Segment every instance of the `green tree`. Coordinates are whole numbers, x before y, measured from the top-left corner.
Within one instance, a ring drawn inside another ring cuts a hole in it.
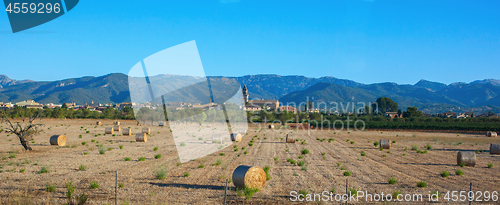
[[[276,119],[280,121],[281,121],[282,125],[285,125],[286,121],[293,119],[293,112],[284,111],[282,112],[281,112],[276,115]]]
[[[385,97],[381,97],[376,100],[376,104],[372,104],[372,109],[375,111],[382,112],[380,113],[393,112],[397,112],[398,110],[398,104],[391,99],[392,98]]]
[[[403,112],[403,117],[405,118],[418,117],[422,117],[423,115],[422,111],[419,111],[417,107],[409,107],[408,106],[407,111]]]

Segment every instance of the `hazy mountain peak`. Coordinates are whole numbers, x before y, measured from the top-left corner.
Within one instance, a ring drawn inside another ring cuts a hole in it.
[[[11,80],[8,76],[4,75],[0,75],[0,88],[6,87],[17,84],[29,82],[33,82],[30,80],[25,80],[19,81],[12,79]]]
[[[441,90],[447,87],[447,85],[443,83],[429,81],[427,80],[421,79],[421,80],[414,85],[414,86],[427,89],[428,90],[434,92]]]
[[[494,79],[485,79],[483,80],[477,80],[470,83],[473,84],[492,84],[498,86],[500,86],[500,80]]]

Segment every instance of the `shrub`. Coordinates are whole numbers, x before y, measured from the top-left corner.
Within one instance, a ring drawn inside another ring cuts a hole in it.
[[[301,169],[301,170],[306,171],[307,171],[307,167],[305,166],[304,165]]]
[[[301,159],[304,157],[301,155],[299,155],[298,158]]]
[[[361,156],[366,156],[366,153],[363,151],[361,151]]]
[[[123,149],[123,146],[121,145],[120,144],[119,149]]]
[[[86,171],[86,166],[82,164],[79,166],[79,170],[82,171]]]
[[[152,150],[157,151],[158,149],[158,147],[154,147],[154,149]]]
[[[376,148],[379,144],[379,142],[375,142],[373,143]]]
[[[247,153],[247,151],[244,151],[245,156]]]
[[[131,161],[131,158],[127,157],[125,157],[124,160],[127,161]]]
[[[461,176],[465,173],[461,170],[459,169],[456,169],[455,172],[456,175]]]
[[[221,153],[218,155],[222,156],[225,156],[225,153]]]
[[[92,138],[91,142],[95,142],[94,138],[93,140]]]
[[[326,153],[324,152],[322,152],[321,155],[325,156]]]
[[[86,142],[81,142],[82,145],[86,145]]]
[[[48,192],[55,192],[56,191],[56,187],[55,186],[50,184],[46,184],[45,187],[47,189],[44,189]]]
[[[429,144],[428,144],[425,146],[423,147],[427,149],[427,150],[431,150],[432,152],[433,149],[431,145]]]
[[[392,184],[396,184],[398,181],[398,179],[394,178],[389,178],[388,181],[388,183],[392,185]]]
[[[253,143],[251,143],[247,144],[251,147],[253,146]]]
[[[85,155],[88,155],[88,153],[86,152],[82,153]]]
[[[417,183],[417,187],[424,188],[428,185],[427,184],[426,182],[422,180],[423,181],[421,181]]]
[[[351,145],[352,144],[356,143],[354,141],[350,141]]]
[[[303,165],[304,167],[305,163],[304,161],[301,161],[297,162],[297,165],[302,167]]]
[[[341,169],[342,170],[346,170],[346,166],[341,166],[340,170]]]
[[[162,155],[160,154],[158,154],[153,156],[155,157],[153,158],[157,159],[161,159]]]
[[[215,163],[213,164],[212,165],[212,166],[216,166],[222,164],[222,160],[221,159],[217,159]]]
[[[305,189],[301,189],[303,190],[299,190],[298,194],[299,192],[299,195],[303,195],[304,197],[305,198],[308,193],[309,195],[309,191]]]
[[[358,190],[354,188],[349,188],[349,196],[351,196],[356,197],[357,195]]]
[[[446,171],[442,171],[440,174],[441,176],[445,178],[449,176],[450,176],[450,172]]]
[[[182,147],[186,146],[186,144],[184,143],[180,143],[181,148]]]
[[[202,164],[201,164],[198,166],[200,169],[205,167],[204,166],[203,164]]]
[[[101,147],[99,150],[99,154],[103,155],[104,153],[105,155],[106,150]]]
[[[100,185],[99,184],[97,181],[94,181],[90,183],[90,188],[93,189],[98,189]]]
[[[269,166],[266,166],[262,169],[265,171],[266,175],[266,180],[270,180],[271,178],[271,176],[269,172],[270,168]]]
[[[16,158],[16,152],[10,152],[9,154],[9,158]]]
[[[141,157],[137,160],[140,161],[145,161],[146,158],[145,157]]]
[[[20,173],[24,173],[25,171],[25,169],[23,168],[19,170]]]
[[[341,166],[341,163],[339,162],[335,163],[338,165],[336,166]]]
[[[189,177],[190,176],[189,172],[185,172],[184,175],[184,177]]]
[[[417,153],[423,154],[427,153],[427,150],[417,150]]]
[[[493,168],[493,164],[489,163],[488,166],[488,168]]]
[[[393,199],[396,198],[397,200],[397,196],[400,195],[401,195],[401,191],[395,190],[392,195]]]
[[[124,183],[123,182],[119,182],[118,185],[119,188],[124,188]]]
[[[47,167],[43,166],[42,166],[40,170],[40,171],[37,172],[37,174],[48,173],[49,171]]]
[[[418,146],[416,145],[412,145],[412,150],[417,151],[418,150]]]
[[[245,187],[244,191],[245,197],[246,199],[250,199],[255,193],[259,191],[259,189],[257,188],[253,188]]]
[[[296,161],[290,158],[286,160],[288,161],[286,162],[288,162],[293,165],[297,164],[296,163]]]
[[[460,163],[459,166],[461,167],[465,167],[465,163]]]
[[[345,176],[351,176],[352,173],[350,171],[346,171],[342,174]]]
[[[305,155],[305,154],[309,154],[309,150],[307,149],[303,149],[302,148],[301,153]]]

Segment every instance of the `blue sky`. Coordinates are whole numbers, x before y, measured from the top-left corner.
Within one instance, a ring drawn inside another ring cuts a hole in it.
[[[0,12],[0,59],[2,63],[0,73],[15,79],[52,80],[86,76],[98,76],[116,72],[126,73],[139,61],[161,50],[192,40],[196,41],[206,75],[238,76],[259,74],[302,75],[310,77],[331,76],[365,83],[392,82],[412,85],[422,79],[446,83],[471,81],[488,78],[500,79],[500,1],[368,1],[355,0],[343,1],[259,1],[251,0],[159,1],[110,1],[82,0],[73,10],[57,19],[32,29],[12,34],[6,12]]]

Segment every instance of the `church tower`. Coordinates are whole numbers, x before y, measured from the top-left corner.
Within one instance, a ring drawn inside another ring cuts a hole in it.
[[[246,85],[244,85],[242,89],[242,93],[244,98],[245,103],[248,103],[249,95],[248,96],[248,91]]]

